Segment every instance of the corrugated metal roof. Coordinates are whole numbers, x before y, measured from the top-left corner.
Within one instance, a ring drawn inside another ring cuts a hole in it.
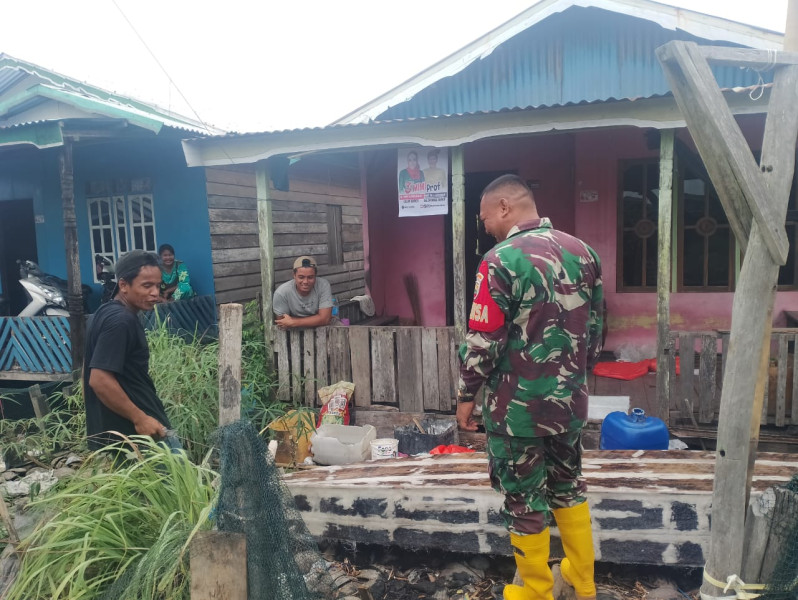
[[[517,106],[536,107],[609,100],[614,98],[629,99],[662,95],[670,90],[655,53],[656,48],[672,40],[703,41],[684,32],[667,30],[652,22],[595,8],[571,7],[520,33],[497,48],[486,58],[474,62],[462,71],[432,84],[410,99],[386,110],[377,117],[377,121],[436,115],[498,110]],[[726,88],[752,86],[759,80],[759,72],[725,67],[714,69],[719,85]],[[765,82],[772,80],[772,71],[762,74]]]
[[[23,80],[30,77],[31,83],[28,89],[38,85],[50,93],[49,97],[58,96],[69,103],[88,102],[102,114],[104,106],[119,117],[121,112],[130,114],[133,119],[156,121],[163,126],[197,134],[220,134],[223,130],[205,125],[198,121],[148,103],[127,96],[123,96],[59,74],[34,64],[0,53],[0,97],[7,105],[7,110],[0,118],[12,116],[47,101],[48,97],[36,96],[26,98],[24,92],[8,97],[9,92]]]
[[[588,8],[603,11],[611,15],[627,16],[636,19],[636,24],[649,23],[668,31],[695,37],[704,43],[729,44],[762,49],[782,49],[784,34],[648,0],[540,0],[538,2],[512,19],[431,66],[408,80],[337,120],[335,124],[373,121],[383,117],[388,109],[410,100],[437,82],[459,74],[475,62],[481,61],[521,33],[533,29],[559,13]],[[638,97],[616,92],[607,92],[606,97]],[[485,90],[477,92],[471,89],[470,93],[487,94]],[[461,95],[465,97],[469,91],[465,89]],[[458,112],[457,108],[451,107],[450,112]],[[573,66],[571,62],[560,66]],[[591,99],[587,96],[575,100]],[[513,104],[526,105],[525,101]],[[414,114],[431,114],[418,111]],[[491,107],[479,107],[483,110]]]

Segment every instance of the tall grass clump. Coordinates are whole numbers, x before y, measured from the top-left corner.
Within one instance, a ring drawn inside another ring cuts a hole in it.
[[[190,459],[198,463],[207,450],[206,445],[211,433],[218,425],[218,342],[202,343],[196,339],[186,341],[178,335],[170,333],[166,326],[162,325],[147,333],[150,355],[150,372],[157,392],[163,403],[172,426],[177,432]]]
[[[182,454],[174,454],[148,438],[132,437],[136,452],[117,468],[110,468],[107,453],[99,452],[91,455],[79,472],[67,482],[29,505],[52,517],[42,521],[20,547],[22,558],[20,572],[6,600],[144,600],[189,600],[190,592],[187,547],[196,531],[210,528],[209,516],[213,497],[212,482],[217,474],[205,467],[193,464]],[[122,444],[116,449],[129,448]]]
[[[177,432],[191,460],[199,462],[209,449],[211,435],[218,425],[218,341],[188,340],[169,332],[165,325],[148,332],[150,355],[150,372],[158,394],[162,400],[172,425]],[[242,343],[242,417],[250,420],[260,430],[271,421],[285,413],[289,406],[276,400],[274,392],[276,385],[269,352],[264,340],[263,329],[258,313],[257,304],[251,303],[246,306]]]

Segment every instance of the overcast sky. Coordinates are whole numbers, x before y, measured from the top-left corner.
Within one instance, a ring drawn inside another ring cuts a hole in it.
[[[228,130],[259,131],[325,125],[381,94],[531,6],[536,0],[436,0],[408,3],[373,0],[294,0],[287,2],[267,0],[1,0],[3,25],[0,34],[0,51],[71,77],[175,110]],[[787,0],[676,0],[664,2],[783,32]]]

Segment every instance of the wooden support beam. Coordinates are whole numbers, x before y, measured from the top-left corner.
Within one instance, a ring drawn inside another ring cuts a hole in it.
[[[670,332],[670,294],[671,272],[673,174],[674,140],[674,130],[670,129],[661,131],[659,186],[658,245],[657,296],[657,407],[657,416],[667,423],[669,419],[670,399],[670,386],[672,382],[669,377],[670,346],[669,342]]]
[[[778,220],[756,161],[717,84],[706,60],[694,42],[673,41],[659,48],[657,52],[674,95],[692,134],[698,150],[716,189],[737,238],[744,243],[749,238],[752,221],[756,221],[764,241],[776,264],[782,265],[786,263],[789,246],[783,219]]]
[[[241,358],[243,307],[239,304],[224,304],[219,307],[219,425],[223,426],[239,420],[241,416]]]
[[[191,581],[190,594],[191,600],[247,600],[247,554],[245,534],[215,531],[201,531],[196,534],[190,545],[190,576]]]
[[[798,64],[798,53],[782,51],[720,46],[704,46],[699,48],[700,53],[707,61],[719,66],[730,66],[739,67],[743,65],[751,67],[766,68]]]
[[[264,325],[264,333],[267,346],[271,348],[273,345],[275,330],[272,306],[272,298],[274,283],[274,256],[272,218],[272,207],[270,194],[269,171],[266,161],[262,161],[256,164],[256,185],[259,247],[260,251],[261,295],[262,318]]]
[[[744,550],[739,538],[744,529],[746,510],[752,475],[751,466],[755,460],[764,391],[767,384],[767,354],[769,350],[771,322],[779,267],[756,218],[751,224],[750,237],[734,298],[729,349],[724,376],[719,418],[716,465],[713,492],[711,541],[705,571],[719,581],[741,572]],[[760,172],[771,207],[773,223],[780,225],[784,223],[794,166],[796,140],[798,136],[798,112],[794,98],[798,83],[798,65],[777,68],[769,104],[764,137]],[[704,146],[716,140],[707,138],[707,129],[700,126],[694,130],[691,122],[690,128],[697,145],[700,138]],[[702,594],[713,597],[722,597],[730,594],[705,581],[702,587]],[[683,102],[693,100],[675,92],[681,111],[691,111]],[[717,114],[699,112],[705,121],[713,121]],[[732,170],[731,177],[748,178]],[[718,173],[710,172],[714,184]],[[791,11],[797,4],[791,1]]]
[[[85,342],[86,323],[84,317],[80,265],[80,258],[74,198],[74,180],[72,142],[71,138],[65,136],[63,147],[59,156],[59,163],[64,229],[65,255],[66,254],[68,291],[67,296],[69,315],[72,367],[74,380],[79,380],[82,372]]]
[[[452,204],[453,282],[454,322],[456,341],[459,345],[465,338],[467,321],[466,317],[465,262],[465,183],[464,150],[463,146],[452,147]]]

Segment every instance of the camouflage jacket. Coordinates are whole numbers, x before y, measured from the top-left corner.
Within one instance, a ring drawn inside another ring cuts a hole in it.
[[[603,300],[600,261],[596,253],[580,240],[552,228],[549,218],[522,222],[512,228],[507,237],[484,256],[477,277],[467,337],[460,351],[462,361],[459,388],[461,396],[473,395],[484,382],[488,391],[483,408],[483,418],[487,432],[522,437],[538,437],[571,431],[583,426],[587,418],[586,371],[600,353],[603,312]]]

